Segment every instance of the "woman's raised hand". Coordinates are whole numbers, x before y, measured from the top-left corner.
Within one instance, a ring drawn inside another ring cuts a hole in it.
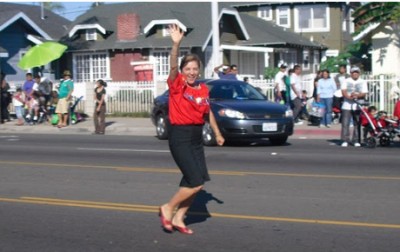
[[[184,34],[184,32],[179,28],[177,24],[170,24],[169,27],[169,31],[171,38],[173,42],[174,43],[179,44],[183,38]]]

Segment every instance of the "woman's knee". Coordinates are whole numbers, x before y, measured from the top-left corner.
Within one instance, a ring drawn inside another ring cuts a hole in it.
[[[204,186],[202,185],[198,186],[193,188],[193,189],[195,192],[196,193],[202,190]]]

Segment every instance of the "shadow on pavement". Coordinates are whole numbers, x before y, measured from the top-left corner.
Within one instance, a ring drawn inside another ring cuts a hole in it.
[[[204,190],[201,190],[196,196],[196,197],[188,212],[188,215],[185,220],[186,225],[203,222],[210,218],[211,216],[207,208],[208,201],[209,202],[213,200],[217,202],[219,204],[223,204],[224,202],[217,198],[216,198],[210,193]]]
[[[113,125],[115,122],[116,121],[106,121],[105,125],[106,123],[106,127]]]

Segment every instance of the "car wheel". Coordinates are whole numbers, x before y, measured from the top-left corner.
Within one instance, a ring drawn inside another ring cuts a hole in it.
[[[203,127],[202,134],[203,140],[203,144],[206,146],[213,146],[217,145],[216,139],[211,127],[209,123],[205,123]]]
[[[167,122],[165,117],[163,114],[159,114],[157,117],[156,122],[156,130],[157,138],[161,140],[164,140],[168,138],[167,126]]]
[[[283,136],[285,137],[273,137],[269,138],[270,141],[272,145],[282,145],[286,143],[288,138],[288,136]]]

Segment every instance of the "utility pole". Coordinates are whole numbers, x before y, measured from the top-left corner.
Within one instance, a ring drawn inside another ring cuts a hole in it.
[[[218,4],[217,0],[213,0],[211,3],[211,7],[212,11],[211,10],[212,18],[212,57],[213,67],[220,65],[220,47],[219,28],[218,9]]]

